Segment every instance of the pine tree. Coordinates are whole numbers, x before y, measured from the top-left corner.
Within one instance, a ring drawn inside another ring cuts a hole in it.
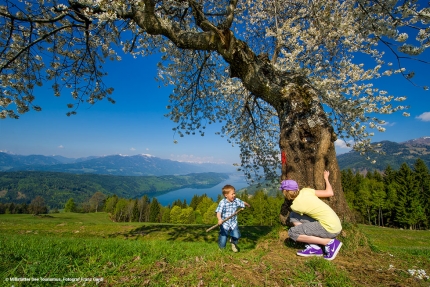
[[[354,177],[355,177],[351,170],[352,169],[341,170],[341,180],[343,191],[345,195],[345,197],[350,209],[354,209],[353,205],[355,200],[355,196]]]
[[[368,178],[364,178],[360,184],[359,187],[359,191],[356,195],[355,207],[359,210],[363,217],[368,219],[367,220],[368,224],[371,224],[372,219],[371,215],[372,206],[373,204],[371,198],[371,192],[370,181]]]
[[[384,226],[384,223],[383,210],[385,207],[386,194],[383,182],[382,181],[382,176],[380,179],[381,181],[379,181],[374,177],[370,182],[370,187],[372,199],[375,222],[375,225],[382,226]]]
[[[144,195],[139,201],[138,205],[139,213],[139,222],[148,222],[149,220],[149,208],[150,200],[148,196],[146,195]]]
[[[157,199],[154,197],[152,200],[151,204],[150,202],[149,213],[149,222],[159,222],[158,215],[159,217],[160,211],[160,205]]]
[[[386,226],[396,226],[396,208],[395,208],[398,204],[398,198],[397,193],[398,185],[394,181],[389,184],[385,184],[386,199],[385,206],[385,213],[384,211],[385,222]]]
[[[396,220],[399,225],[405,228],[413,229],[418,223],[419,219],[416,213],[417,209],[421,209],[422,208],[421,204],[419,200],[419,185],[417,180],[416,182],[414,175],[412,171],[406,163],[403,163],[400,168],[395,179],[398,185],[397,195],[398,199],[396,207]]]
[[[139,220],[139,204],[137,199],[136,199],[132,202],[134,202],[133,206],[133,210],[131,220],[133,222],[138,222]]]
[[[178,207],[182,208],[183,204],[181,200],[179,199],[175,200],[172,204],[172,209],[174,206],[178,206]]]
[[[395,179],[396,171],[392,169],[390,165],[388,165],[384,171],[383,176],[383,181],[386,186],[387,186],[393,182],[395,181]]]
[[[191,208],[192,206],[193,210],[196,210],[197,206],[199,202],[200,197],[198,195],[194,195],[192,198],[190,205]]]
[[[414,165],[414,172],[416,179],[418,183],[419,195],[420,202],[422,203],[422,218],[424,226],[427,228],[430,226],[430,172],[424,161],[418,158]]]

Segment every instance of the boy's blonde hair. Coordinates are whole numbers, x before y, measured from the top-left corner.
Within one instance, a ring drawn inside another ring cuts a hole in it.
[[[299,190],[282,190],[284,196],[289,200],[294,200],[299,194]]]
[[[225,185],[222,189],[222,193],[225,197],[225,195],[230,193],[231,191],[235,191],[235,188],[231,185]]]

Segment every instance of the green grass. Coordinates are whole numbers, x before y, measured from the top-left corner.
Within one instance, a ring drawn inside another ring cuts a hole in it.
[[[371,242],[372,248],[376,251],[389,252],[393,252],[397,254],[406,254],[422,256],[427,256],[430,260],[430,230],[403,230],[388,228],[382,228],[374,226],[364,225],[359,225],[364,234],[371,238]]]
[[[110,221],[106,213],[89,214],[59,213],[46,216],[18,215],[0,215],[0,286],[210,286],[391,286],[395,283],[400,286],[428,286],[428,279],[418,280],[407,270],[424,268],[429,274],[429,231],[410,231],[378,228],[367,226],[346,225],[340,238],[345,245],[334,262],[318,258],[302,258],[295,255],[296,250],[302,245],[280,240],[280,235],[286,232],[284,227],[252,226],[241,227],[240,253],[233,253],[228,247],[221,251],[217,245],[217,231],[205,232],[207,225],[184,225],[137,223],[115,223]],[[370,275],[359,273],[375,264]],[[34,280],[29,282],[9,281],[15,278]],[[376,252],[371,251],[369,244]]]

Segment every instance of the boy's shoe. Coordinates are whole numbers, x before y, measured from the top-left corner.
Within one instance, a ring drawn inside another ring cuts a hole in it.
[[[236,252],[240,251],[239,250],[236,244],[234,243],[233,242],[231,238],[230,237],[229,241],[231,244],[232,251],[236,253]]]
[[[306,245],[306,249],[297,252],[297,255],[306,257],[313,256],[323,256],[323,252],[321,248],[320,249],[316,249],[309,245]]]
[[[334,240],[331,244],[327,244],[325,247],[326,254],[324,255],[324,259],[329,260],[334,260],[337,255],[343,243],[336,239],[334,239]]]
[[[239,251],[237,246],[235,245],[237,244],[231,243],[231,247],[233,252],[235,252],[235,253]]]

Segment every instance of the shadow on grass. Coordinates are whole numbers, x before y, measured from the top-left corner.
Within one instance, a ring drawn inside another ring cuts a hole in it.
[[[134,238],[139,236],[163,239],[169,241],[198,242],[206,242],[211,243],[216,241],[218,237],[218,228],[217,228],[208,232],[205,231],[211,226],[205,225],[185,225],[163,224],[153,224],[149,225],[146,225],[132,230],[127,233],[109,235],[112,237],[123,236],[127,238]],[[274,227],[268,226],[240,226],[240,231],[242,236],[241,240],[246,241],[248,246],[250,244],[254,246],[260,238],[265,236],[271,232]]]

